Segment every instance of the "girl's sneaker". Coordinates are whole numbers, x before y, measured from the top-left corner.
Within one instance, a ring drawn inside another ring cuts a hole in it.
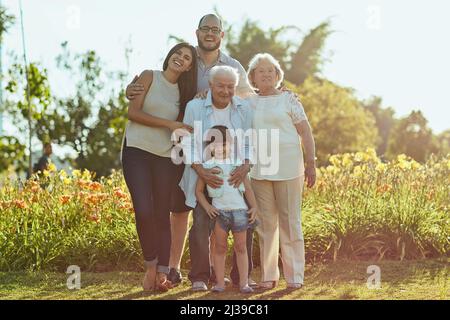
[[[219,293],[221,293],[225,291],[225,288],[224,287],[220,287],[216,285],[211,288],[212,292]]]
[[[254,289],[247,285],[244,286],[240,288],[240,292],[246,294],[253,293],[254,291]]]

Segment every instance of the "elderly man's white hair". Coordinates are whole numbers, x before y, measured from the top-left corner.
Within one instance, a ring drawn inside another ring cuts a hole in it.
[[[216,76],[227,76],[233,79],[235,83],[235,86],[237,86],[239,81],[239,75],[238,71],[234,68],[230,66],[226,66],[225,65],[221,66],[216,66],[211,69],[209,76],[209,83],[213,83]]]
[[[249,63],[249,68],[247,72],[247,76],[250,84],[254,89],[256,89],[255,84],[253,79],[254,75],[254,70],[258,67],[259,63],[263,60],[267,61],[273,65],[277,74],[278,78],[276,85],[277,89],[280,86],[284,78],[284,72],[281,67],[279,61],[272,56],[271,54],[267,53],[258,53],[253,57]]]

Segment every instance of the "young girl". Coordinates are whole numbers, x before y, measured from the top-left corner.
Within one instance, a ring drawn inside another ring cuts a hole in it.
[[[205,182],[199,178],[196,187],[196,197],[200,204],[205,210],[211,219],[217,218],[215,224],[214,232],[215,244],[214,265],[217,281],[216,285],[212,289],[213,292],[223,292],[225,288],[224,278],[225,274],[225,262],[227,250],[227,244],[228,234],[231,229],[234,240],[234,249],[236,253],[238,270],[239,270],[240,290],[243,293],[252,293],[253,289],[248,284],[248,261],[246,245],[246,233],[250,223],[254,222],[256,218],[257,212],[256,200],[247,176],[239,188],[225,183],[217,189],[207,187],[208,194],[212,199],[212,204],[209,203],[205,195]],[[212,137],[208,146],[211,154],[213,157],[203,164],[204,167],[219,169],[219,174],[224,181],[228,180],[230,174],[239,163],[233,163],[230,157],[232,145],[232,140],[226,126],[215,126],[211,128]],[[249,207],[245,200],[247,200]]]

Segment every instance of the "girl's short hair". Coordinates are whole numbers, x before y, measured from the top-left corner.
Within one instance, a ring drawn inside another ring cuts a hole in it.
[[[207,131],[206,142],[207,146],[214,142],[218,141],[219,142],[224,142],[228,141],[231,142],[232,140],[231,136],[227,127],[222,125],[217,125],[212,127]]]

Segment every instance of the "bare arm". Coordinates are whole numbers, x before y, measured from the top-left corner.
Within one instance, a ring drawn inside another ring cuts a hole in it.
[[[312,130],[308,121],[304,120],[299,123],[295,124],[296,129],[298,133],[302,139],[302,143],[304,147],[305,151],[305,161],[306,165],[305,172],[305,178],[307,179],[307,183],[308,187],[314,186],[316,177],[315,169],[316,165],[315,160],[315,144],[314,139],[312,134]]]
[[[195,192],[196,198],[197,200],[207,213],[210,218],[213,218],[219,215],[219,214],[218,210],[209,203],[206,198],[204,194],[204,192],[206,185],[204,181],[200,178],[198,178],[197,181]]]
[[[145,98],[152,83],[153,79],[153,72],[149,70],[145,70],[135,82],[144,86],[144,93],[136,97],[129,102],[128,115],[128,119],[140,124],[152,127],[161,127],[168,128],[172,131],[179,128],[186,128],[188,131],[193,129],[188,126],[184,125],[183,123],[153,116],[143,111],[143,106]]]
[[[245,177],[244,181],[243,181],[245,189],[245,197],[250,206],[249,211],[248,209],[249,217],[249,222],[252,223],[255,221],[258,214],[258,211],[256,199],[255,195],[253,191],[249,180],[248,177]]]
[[[204,182],[204,183],[215,189],[220,187],[223,184],[223,180],[215,174],[219,173],[219,170],[215,168],[209,169],[205,169],[202,164],[198,163],[195,163],[191,165],[191,166],[197,174],[199,176],[199,180],[205,181]]]
[[[126,96],[127,99],[131,101],[132,100],[137,96],[145,94],[144,93],[144,87],[141,83],[137,84],[136,81],[137,81],[139,77],[136,75],[135,76],[131,82],[131,83],[127,85],[125,92]]]

